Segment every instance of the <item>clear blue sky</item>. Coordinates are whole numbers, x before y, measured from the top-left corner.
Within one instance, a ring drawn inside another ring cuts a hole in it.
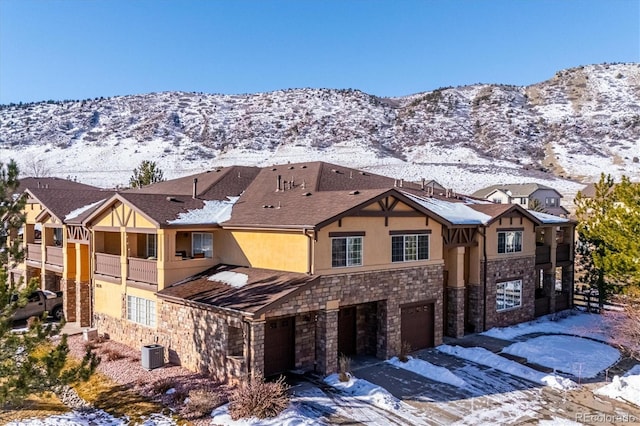
[[[214,93],[250,93],[302,87],[353,88],[381,96],[398,96],[439,88],[480,82],[524,85],[550,79],[557,70],[587,64],[609,62],[640,62],[640,0],[565,1],[561,0],[450,1],[354,0],[231,1],[109,0],[0,0],[0,104],[46,100],[81,99],[174,90]]]

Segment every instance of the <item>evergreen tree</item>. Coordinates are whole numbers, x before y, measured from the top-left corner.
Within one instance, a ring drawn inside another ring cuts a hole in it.
[[[582,258],[580,264],[583,268],[584,275],[579,279],[583,282],[599,289],[602,301],[612,292],[622,292],[637,291],[640,287],[640,184],[630,182],[629,178],[623,177],[621,182],[615,185],[612,177],[602,174],[600,180],[595,186],[595,196],[589,199],[578,192],[575,202],[577,207],[576,214],[579,221],[577,228],[579,238],[577,249]]]
[[[163,174],[162,170],[158,168],[155,162],[147,160],[141,162],[138,168],[134,169],[133,174],[130,179],[129,185],[133,188],[137,188],[154,183],[159,182],[164,180]]]
[[[23,207],[25,202],[23,197],[15,195],[18,185],[18,167],[13,160],[6,165],[0,163],[0,217],[2,224],[0,231],[0,409],[14,406],[23,401],[26,396],[47,391],[53,391],[78,380],[87,380],[99,362],[95,355],[88,351],[82,361],[73,367],[67,363],[68,347],[66,334],[56,343],[52,337],[59,335],[59,326],[54,324],[45,325],[39,320],[29,321],[26,332],[13,332],[11,316],[17,308],[25,305],[28,294],[38,287],[38,282],[33,280],[22,288],[8,279],[8,270],[24,259],[18,230],[24,223]]]

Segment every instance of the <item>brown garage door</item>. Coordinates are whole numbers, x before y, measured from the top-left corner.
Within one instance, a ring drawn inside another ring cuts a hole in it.
[[[267,320],[265,327],[264,366],[264,375],[269,376],[290,370],[295,367],[295,324],[294,317]]]
[[[408,342],[411,346],[412,350],[416,350],[434,346],[434,303],[424,303],[408,305],[401,308],[401,336],[402,342]]]

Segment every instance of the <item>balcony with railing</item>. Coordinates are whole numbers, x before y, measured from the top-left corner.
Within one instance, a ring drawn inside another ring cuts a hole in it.
[[[61,247],[49,246],[45,246],[45,263],[51,265],[62,267],[63,265],[63,250]]]
[[[95,273],[101,275],[119,278],[121,277],[121,256],[117,255],[102,253],[95,253]]]
[[[40,263],[42,262],[42,257],[41,244],[39,243],[28,243],[27,245],[27,249],[26,258],[28,261]]]
[[[127,279],[133,281],[155,285],[157,285],[157,260],[151,259],[147,259],[128,257],[128,264]]]

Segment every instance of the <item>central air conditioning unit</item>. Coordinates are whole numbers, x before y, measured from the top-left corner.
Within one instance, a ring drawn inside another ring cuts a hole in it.
[[[146,345],[142,347],[141,356],[141,362],[143,369],[150,370],[164,366],[164,347],[160,345],[156,344],[151,345]]]

